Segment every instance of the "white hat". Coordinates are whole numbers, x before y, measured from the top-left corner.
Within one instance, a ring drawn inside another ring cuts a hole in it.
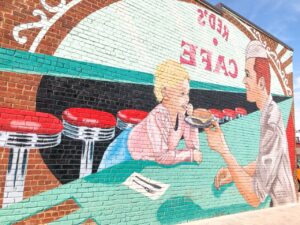
[[[267,52],[263,45],[260,41],[256,40],[250,41],[246,48],[246,54],[245,52],[246,58],[246,59],[259,57],[262,58],[268,58]]]

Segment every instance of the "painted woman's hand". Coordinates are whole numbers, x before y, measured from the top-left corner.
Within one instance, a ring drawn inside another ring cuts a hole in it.
[[[199,164],[202,162],[202,152],[201,154],[200,150],[194,150],[193,153],[193,160]]]
[[[188,116],[192,116],[193,114],[193,109],[194,111],[193,105],[189,103],[186,108],[186,112]]]

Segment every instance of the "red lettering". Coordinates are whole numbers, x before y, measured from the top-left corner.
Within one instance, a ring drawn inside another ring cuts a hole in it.
[[[182,64],[186,64],[194,66],[196,66],[196,52],[197,46],[188,43],[182,40],[181,47],[183,47],[187,46],[188,48],[189,49],[184,49],[183,53],[180,57],[180,63]],[[185,55],[188,58],[184,58]]]
[[[236,78],[238,75],[238,68],[236,63],[235,60],[231,59],[229,61],[229,65],[233,65],[233,72],[228,71],[228,73],[232,78]]]
[[[223,33],[222,37],[227,41],[228,41],[229,31],[226,25],[224,25],[223,29]]]
[[[216,30],[226,41],[228,41],[229,35],[229,30],[227,26],[223,24],[223,22],[221,18],[218,18],[218,16],[216,14],[208,12],[207,10],[197,9],[197,11],[199,14],[197,20],[198,22],[201,26],[209,25],[212,30]]]
[[[218,60],[217,60],[214,72],[219,74],[220,73],[220,69],[222,69],[224,71],[224,75],[228,76],[228,75],[224,59],[225,59],[225,57],[221,55],[219,55],[218,58]]]
[[[212,71],[211,60],[212,56],[212,52],[208,51],[204,49],[201,49],[200,54],[202,57],[202,63],[206,63],[205,70],[210,71]]]
[[[201,26],[205,26],[205,21],[203,21],[203,20],[205,16],[204,12],[200,9],[197,10],[199,14],[198,18],[198,22]]]
[[[217,57],[212,53],[214,52],[199,47],[199,52],[198,54],[197,48],[198,50],[198,46],[187,42],[183,40],[182,39],[181,46],[183,48],[183,52],[180,56],[180,62],[181,64],[185,64],[193,66],[196,66],[197,62],[197,60],[201,60],[201,69],[218,74],[224,74],[224,75],[234,79],[238,77],[238,66],[237,62],[233,59],[229,59],[229,60],[222,55],[217,55]],[[200,55],[196,55],[199,54],[200,53]]]
[[[216,23],[216,18],[215,14],[210,14],[209,17],[209,22],[210,26],[214,31]]]
[[[219,34],[221,34],[222,30],[222,20],[219,18],[218,17],[217,29],[216,29]]]

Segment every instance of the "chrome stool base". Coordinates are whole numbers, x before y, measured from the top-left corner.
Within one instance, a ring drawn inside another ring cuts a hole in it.
[[[134,127],[135,125],[130,123],[126,123],[121,120],[118,118],[117,119],[117,128],[121,130],[125,130],[125,129]]]
[[[30,149],[37,149],[48,148],[56,146],[60,143],[61,139],[61,133],[53,135],[30,134],[26,134],[11,132],[0,132],[0,147],[10,148],[8,167],[6,175],[5,185],[4,190],[4,194],[2,208],[6,207],[9,205],[23,200],[23,196],[25,180],[26,172],[27,170],[28,156]]]
[[[106,129],[100,128],[93,128],[81,126],[78,126],[72,125],[64,120],[63,121],[63,125],[64,127],[63,134],[68,137],[74,139],[82,140],[84,142],[81,157],[80,169],[79,178],[81,178],[91,174],[92,172],[93,160],[94,150],[94,146],[96,141],[105,141],[113,139],[115,135],[115,128],[110,128]]]

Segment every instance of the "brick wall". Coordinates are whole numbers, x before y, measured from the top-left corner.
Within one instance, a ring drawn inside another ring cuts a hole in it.
[[[290,181],[284,189],[289,190],[284,201],[293,202],[294,186],[292,175],[295,171],[295,148],[292,59],[293,51],[275,38],[238,16],[228,8],[211,6],[207,3],[188,0],[137,1],[131,0],[115,1],[79,0],[18,0],[0,3],[0,191],[0,224],[61,224],[65,223],[90,224],[172,224],[261,208],[269,207],[271,202],[280,201],[272,195],[263,200],[248,199],[238,180],[219,186],[213,182],[220,169],[229,166],[219,153],[221,141],[196,127],[187,115],[199,111],[218,121],[231,154],[242,167],[255,162],[261,152],[259,148],[261,127],[259,105],[265,90],[254,101],[245,87],[245,76],[247,45],[256,39],[267,56],[267,64],[257,72],[266,71],[266,67],[270,68],[271,84],[271,94],[278,109],[272,118],[282,121],[280,138],[284,138],[284,156],[286,161],[280,163],[289,173],[285,175],[272,175],[275,180],[286,179]],[[238,114],[237,108],[244,108],[245,115]],[[188,103],[192,104],[194,111],[189,107]],[[250,180],[255,179],[251,172]]]

